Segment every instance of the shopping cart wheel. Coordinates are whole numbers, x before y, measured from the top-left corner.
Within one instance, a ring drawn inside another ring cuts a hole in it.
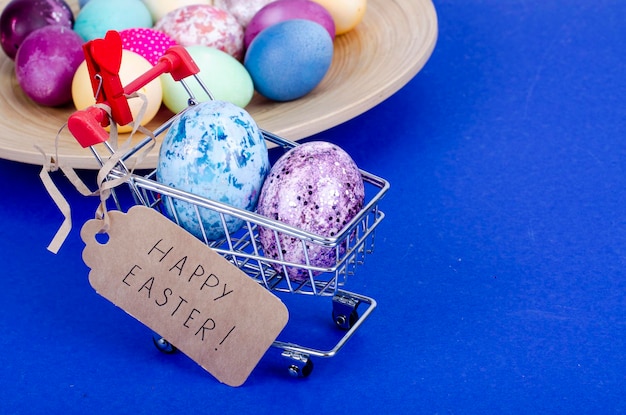
[[[282,356],[288,360],[288,371],[291,376],[296,377],[308,377],[311,373],[313,369],[313,363],[311,359],[307,355],[300,353],[292,351],[286,351],[282,352]]]
[[[156,348],[161,352],[167,354],[172,354],[176,352],[177,348],[172,344],[164,338],[159,335],[155,333],[154,335],[153,333],[153,342]]]
[[[358,321],[359,317],[357,309],[360,302],[356,299],[346,295],[338,294],[333,297],[333,307],[332,316],[333,320],[338,327],[345,330],[348,330]]]

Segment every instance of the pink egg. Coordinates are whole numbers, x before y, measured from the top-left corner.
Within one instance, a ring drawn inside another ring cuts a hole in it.
[[[176,45],[177,43],[174,39],[165,33],[151,28],[133,28],[120,31],[123,49],[137,53],[149,61],[152,65],[156,65],[160,57],[171,47]]]
[[[233,15],[226,11],[210,5],[200,4],[195,4],[176,9],[168,13],[155,23],[154,28],[167,34],[179,44],[184,46],[201,45],[212,47],[223,51],[238,59],[242,59],[244,50],[243,41],[244,31],[242,27]]]
[[[59,25],[48,25],[31,32],[24,40],[17,52],[15,60],[15,72],[18,83],[27,96],[40,105],[51,106],[63,105],[71,100],[71,86],[74,73],[84,59],[82,48],[83,40],[78,34],[69,28]]]
[[[310,20],[319,24],[324,27],[333,40],[335,36],[335,27],[333,19],[329,12],[322,6],[315,2],[308,0],[276,0],[265,6],[258,11],[250,21],[245,30],[244,43],[246,49],[255,37],[264,29],[275,24],[286,20],[295,19],[301,19]]]

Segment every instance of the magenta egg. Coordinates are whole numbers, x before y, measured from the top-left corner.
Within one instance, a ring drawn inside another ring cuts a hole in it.
[[[321,5],[313,1],[307,0],[276,0],[261,8],[252,18],[246,27],[244,38],[244,44],[247,49],[252,41],[262,30],[282,21],[293,19],[301,19],[310,20],[323,26],[328,32],[333,40],[335,36],[335,27],[333,19],[329,12]]]
[[[71,29],[58,25],[49,25],[36,30],[24,39],[17,53],[15,60],[15,71],[18,84],[29,98],[41,105],[48,106],[56,106],[64,104],[71,100],[71,86],[73,77],[78,67],[84,59],[82,48],[83,41],[79,35]]]
[[[71,9],[67,3],[63,0],[12,0],[3,10],[0,16],[0,44],[4,52],[9,58],[14,59],[21,44],[28,35],[35,30],[48,25],[60,25],[65,27],[72,28],[74,23],[74,17]]]

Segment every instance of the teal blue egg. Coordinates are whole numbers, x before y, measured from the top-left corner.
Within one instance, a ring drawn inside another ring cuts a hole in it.
[[[157,163],[157,181],[172,187],[243,210],[253,211],[256,207],[261,188],[270,168],[267,148],[262,133],[250,115],[244,110],[228,101],[203,101],[182,113],[171,125],[162,142]],[[162,200],[165,214],[189,232],[201,239],[214,240],[224,237],[225,233],[219,213],[207,208],[200,208],[197,213],[192,203],[183,200],[163,196]],[[228,233],[235,232],[243,225],[243,221],[231,215],[224,215]]]
[[[150,12],[143,2],[139,0],[90,0],[81,8],[75,19],[74,30],[86,41],[104,37],[107,31],[112,30],[120,31],[132,28],[152,28],[153,22]]]

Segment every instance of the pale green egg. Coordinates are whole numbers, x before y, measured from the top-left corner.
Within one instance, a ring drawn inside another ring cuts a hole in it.
[[[229,102],[241,108],[246,107],[251,100],[254,92],[252,79],[243,64],[229,54],[218,49],[206,46],[196,45],[185,47],[197,65],[200,70],[199,76],[208,88],[214,99]],[[163,104],[174,113],[178,113],[188,106],[189,97],[183,86],[179,82],[175,82],[170,75],[163,75],[161,78],[163,86]],[[191,78],[187,78],[187,83],[195,97],[200,103],[210,99],[198,83]]]

